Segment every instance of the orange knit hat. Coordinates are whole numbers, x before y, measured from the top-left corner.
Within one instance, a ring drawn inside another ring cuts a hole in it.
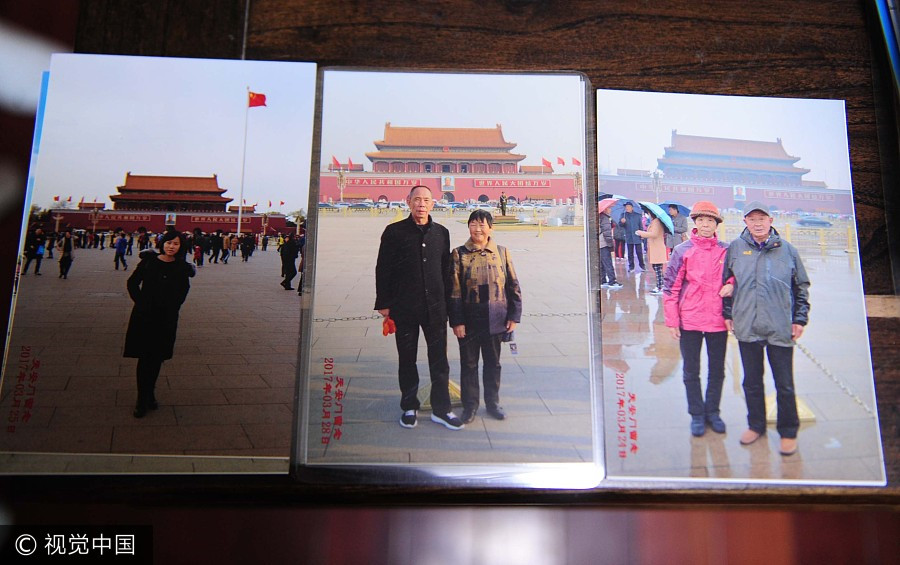
[[[699,216],[707,216],[715,219],[718,223],[722,223],[723,219],[719,212],[719,210],[712,202],[706,201],[698,201],[693,206],[690,213],[690,218],[695,219]]]

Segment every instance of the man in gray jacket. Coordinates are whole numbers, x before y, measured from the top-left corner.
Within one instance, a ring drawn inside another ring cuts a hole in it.
[[[802,334],[807,323],[809,310],[808,289],[810,282],[798,252],[790,243],[782,240],[772,225],[773,219],[765,205],[759,202],[752,202],[745,207],[745,228],[739,238],[730,243],[723,271],[723,283],[733,286],[732,297],[725,299],[723,314],[727,329],[733,332],[739,343],[744,375],[743,385],[748,411],[748,428],[739,439],[742,445],[750,445],[766,432],[765,395],[763,380],[765,350],[775,383],[777,407],[777,429],[781,438],[780,451],[782,455],[791,455],[796,452],[799,423],[794,390],[792,360],[794,343]]]
[[[689,238],[689,233],[687,237],[685,235],[688,231],[688,225],[686,216],[681,216],[677,205],[672,204],[668,206],[668,213],[672,220],[674,229],[674,233],[665,232],[665,244],[668,250],[669,257],[672,251],[676,246]]]

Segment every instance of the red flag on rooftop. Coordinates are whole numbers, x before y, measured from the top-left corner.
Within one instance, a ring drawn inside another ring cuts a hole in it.
[[[286,203],[284,201],[280,201],[280,205],[282,206]]]
[[[334,167],[335,168],[339,169],[341,168],[341,164],[340,163],[336,158],[335,156],[332,156],[332,163]]]
[[[559,157],[557,157],[557,163],[563,166],[565,166],[565,162],[563,158]]]
[[[56,195],[58,196],[53,196],[53,201],[55,202],[59,202],[60,200],[60,196]]]
[[[268,207],[271,208],[272,206],[272,202],[270,199],[268,202]]]
[[[79,204],[85,203],[84,202],[84,196],[82,196],[79,202]]]
[[[263,94],[251,92],[249,94],[249,101],[248,106],[253,107],[266,106],[266,96]]]
[[[352,169],[353,165],[352,159],[348,157],[348,169]]]
[[[546,167],[552,168],[552,163],[545,158],[542,158],[542,165]]]
[[[573,165],[577,166],[581,166],[581,162],[577,159],[573,157],[571,160]]]
[[[70,196],[66,199],[68,200],[66,201],[71,203],[72,201],[72,197]]]

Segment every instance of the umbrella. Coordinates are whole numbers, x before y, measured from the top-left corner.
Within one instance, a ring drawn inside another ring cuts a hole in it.
[[[638,207],[637,201],[629,199],[622,197],[624,198],[619,198],[617,202],[611,206],[610,210],[610,214],[612,218],[615,222],[619,222],[622,216],[625,212],[625,205],[630,203],[636,210]]]
[[[598,214],[603,212],[610,208],[617,202],[618,202],[618,198],[604,198],[598,202]]]
[[[641,201],[639,202],[643,209],[660,220],[663,225],[668,231],[670,233],[674,234],[674,226],[671,217],[658,205],[654,203],[646,201]]]
[[[659,204],[659,207],[666,211],[668,211],[669,206],[676,206],[680,215],[685,217],[689,217],[690,213],[690,209],[678,202],[672,201],[664,201]]]

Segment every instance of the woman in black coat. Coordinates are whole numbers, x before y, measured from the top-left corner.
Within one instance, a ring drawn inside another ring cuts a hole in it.
[[[193,265],[184,261],[188,247],[183,236],[176,231],[168,231],[160,239],[161,253],[149,250],[140,253],[141,260],[127,283],[128,292],[134,303],[126,335],[124,357],[138,358],[137,371],[137,401],[133,415],[137,418],[143,417],[147,411],[158,408],[154,391],[163,360],[172,359],[176,336],[179,310],[189,291],[190,285],[189,280],[196,272]]]

